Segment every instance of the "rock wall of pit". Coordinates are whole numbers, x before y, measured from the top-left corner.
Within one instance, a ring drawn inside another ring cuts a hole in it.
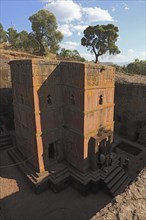
[[[126,76],[122,74],[116,76],[115,95],[115,133],[123,137],[138,143],[143,144],[146,146],[146,76],[130,76],[128,75]]]
[[[9,61],[14,59],[18,59],[37,58],[41,58],[30,54],[12,51],[0,49],[0,126],[4,124],[5,124],[8,129],[12,129],[14,128],[14,124],[13,119],[14,118],[13,113],[13,108],[12,101],[13,103],[12,96],[12,92],[11,75],[10,70]]]

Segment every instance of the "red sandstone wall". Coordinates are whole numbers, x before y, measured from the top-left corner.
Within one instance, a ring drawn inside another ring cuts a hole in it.
[[[80,63],[70,63],[64,62],[66,63],[61,63],[60,69],[61,73],[61,85],[62,101],[63,123],[62,135],[63,139],[64,150],[65,156],[68,162],[77,168],[77,169],[82,170],[84,169],[83,164],[83,152],[84,144],[83,139],[84,139],[83,135],[84,125],[84,114],[83,116],[84,108],[84,96],[83,92],[84,88],[84,64]]]
[[[88,158],[89,144],[90,138],[95,138],[99,142],[103,139],[109,136],[111,136],[111,132],[113,132],[113,128],[114,122],[113,124],[114,102],[114,81],[115,75],[114,68],[110,67],[103,67],[105,68],[102,72],[101,69],[102,67],[98,65],[86,65],[85,74],[85,88],[84,97],[85,101],[84,106],[84,137],[85,135],[84,144],[84,158]],[[101,106],[99,103],[99,98],[101,94],[103,98],[103,102]],[[99,129],[100,129],[104,130],[99,135]],[[94,150],[98,151],[98,148]],[[108,131],[107,133],[105,132]]]
[[[19,149],[27,158],[32,157],[30,160],[36,169],[38,170],[37,153],[37,148],[35,134],[36,133],[35,128],[34,106],[33,97],[33,93],[32,72],[31,60],[26,60],[24,61],[17,61],[11,62],[11,71],[13,95],[13,105],[15,122],[16,136],[17,146]]]
[[[36,115],[35,113],[36,125],[36,132],[38,133],[37,138],[37,144],[38,148],[40,165],[38,165],[43,167],[43,163],[46,168],[48,166],[50,161],[49,162],[48,152],[49,144],[54,143],[61,140],[60,123],[61,123],[60,108],[60,87],[59,85],[60,81],[59,68],[58,66],[59,62],[54,62],[40,61],[42,60],[36,61],[37,60],[33,61],[33,80],[35,107]],[[50,95],[51,99],[51,104],[48,104],[48,95]]]

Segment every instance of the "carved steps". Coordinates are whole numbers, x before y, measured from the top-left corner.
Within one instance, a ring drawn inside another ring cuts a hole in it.
[[[117,190],[117,187],[115,191],[113,190],[115,192],[112,192],[113,196],[115,196],[124,191],[131,182],[132,181],[130,177],[127,177],[123,183],[122,182],[122,186],[120,186]]]
[[[112,155],[113,153],[113,165],[119,165],[119,162],[120,156],[113,152]]]
[[[94,182],[98,182],[101,178],[101,174],[99,170],[97,171],[91,171],[90,174],[91,180]]]
[[[112,196],[114,196],[125,190],[126,186],[131,182],[131,179],[130,179],[122,168],[118,166],[116,166],[115,169],[114,169],[109,173],[108,174],[103,181],[106,186],[106,187],[109,191]]]
[[[57,163],[50,168],[49,169],[50,177],[49,175],[49,180],[50,180],[55,184],[57,184],[68,179],[70,175],[69,172],[68,168],[65,164],[59,163]]]
[[[117,174],[114,178],[113,180],[112,180],[108,183],[107,188],[111,189],[122,177],[123,179],[123,177],[125,173],[123,170]]]
[[[114,177],[122,170],[121,167],[116,167],[118,166],[114,167],[113,171],[112,169],[111,172],[108,173],[108,175],[104,180],[104,181],[106,184],[110,182],[112,180],[113,180]]]
[[[0,150],[1,150],[12,147],[13,145],[11,138],[9,134],[0,134]]]
[[[126,186],[131,182],[131,179],[127,176],[125,172],[121,167],[117,165],[118,163],[118,157],[116,157],[117,161],[110,166],[103,168],[106,170],[102,170],[98,169],[97,171],[93,171],[89,170],[85,172],[85,173],[78,170],[71,166],[69,166],[63,163],[56,163],[49,167],[49,170],[41,173],[37,173],[31,164],[17,148],[13,148],[8,151],[8,152],[13,161],[18,164],[18,165],[22,171],[32,183],[36,191],[37,192],[41,192],[45,186],[47,189],[49,185],[54,192],[60,191],[68,186],[68,180],[71,178],[73,184],[81,193],[86,195],[90,188],[93,192],[95,191],[96,192],[100,187],[100,183],[103,183],[103,186],[107,188],[112,195],[113,196],[114,196],[121,192],[125,190]]]
[[[85,185],[89,183],[91,179],[90,177],[90,173],[89,172],[83,173],[78,170],[77,170],[72,167],[70,167],[69,170],[71,176],[78,181]]]
[[[28,169],[30,173],[36,178],[40,177],[39,176],[37,172],[35,171],[33,167],[29,161],[28,159],[24,164],[24,165],[27,169],[27,171]],[[26,160],[26,158],[16,147],[15,151],[19,157],[19,159],[20,157],[22,162],[22,160]]]
[[[15,149],[12,149],[8,151],[8,153],[12,159],[17,165],[18,163],[18,165],[22,171],[28,178],[29,179],[32,181],[30,182],[37,183],[37,179],[32,172],[31,168],[30,170],[29,168],[25,163],[25,161],[23,164],[23,160],[25,160],[21,157],[20,156],[18,153],[19,152]]]
[[[114,172],[114,171],[117,167],[118,165],[113,163],[112,166],[105,167],[104,170],[100,169],[100,176],[101,180],[105,180],[107,177],[108,175],[109,177],[111,173]]]
[[[129,177],[125,174],[121,177],[123,178],[120,178],[114,186],[110,189],[110,193],[114,196],[118,194],[118,192],[120,192],[124,191],[126,187],[128,184],[129,182],[130,184],[130,178],[127,178]]]
[[[70,174],[71,176],[82,183],[82,184],[86,184],[90,182],[90,181],[97,182],[99,179],[100,181],[100,174],[99,170],[97,171],[93,171],[89,170],[85,172],[85,173],[75,169],[72,167],[69,168]]]

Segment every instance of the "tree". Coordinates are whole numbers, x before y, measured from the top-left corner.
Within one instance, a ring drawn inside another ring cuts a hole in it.
[[[109,55],[114,54],[112,55],[120,53],[119,49],[118,48],[115,44],[119,35],[118,34],[118,27],[115,26],[111,24],[107,24],[109,25],[101,25],[91,26],[87,27],[84,31],[84,36],[81,40],[81,45],[86,46],[90,52],[95,54],[95,63],[97,63],[99,58],[99,56],[101,56],[104,54],[108,53],[111,54]]]
[[[15,45],[16,39],[18,35],[17,30],[16,31],[13,27],[11,27],[9,28],[8,29],[7,33],[8,43],[10,43],[11,45]]]
[[[128,73],[142,75],[146,75],[146,60],[141,60],[135,59],[135,61],[129,64],[128,64],[126,68]]]
[[[3,28],[2,24],[0,22],[0,43],[7,42],[7,38],[5,30]]]
[[[81,61],[83,62],[86,61],[83,57],[82,58],[77,50],[73,50],[73,51],[68,49],[62,48],[60,52],[59,57],[63,58],[67,58],[72,60]]]
[[[15,48],[21,51],[28,52],[35,54],[39,47],[38,46],[38,45],[32,36],[26,31],[25,30],[21,31],[21,32],[17,34],[17,38],[15,42]]]
[[[16,30],[12,27],[10,27],[7,32],[7,36],[8,42],[9,43],[11,44],[13,48],[16,48],[16,43],[18,35],[17,30]]]
[[[21,50],[22,51],[28,51],[29,41],[29,35],[27,31],[24,30],[22,31],[19,33],[18,33],[16,38],[17,38],[15,42],[15,47]]]
[[[34,39],[36,42],[38,46],[38,55],[42,55],[41,56],[45,55],[48,49],[49,49],[50,52],[57,52],[59,48],[58,42],[59,43],[63,38],[63,36],[60,31],[57,30],[57,24],[55,16],[50,12],[47,10],[41,10],[29,17],[29,19],[32,24],[32,28],[33,32],[32,31],[31,35]]]

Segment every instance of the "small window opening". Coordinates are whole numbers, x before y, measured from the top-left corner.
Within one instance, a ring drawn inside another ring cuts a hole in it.
[[[71,96],[71,104],[74,105],[75,105],[75,99],[73,93]]]
[[[49,144],[48,154],[49,158],[55,159],[53,158],[55,158],[55,154],[54,145],[52,142],[51,144]]]
[[[21,99],[21,103],[24,104],[24,101],[22,93],[20,97]]]
[[[103,103],[103,95],[100,95],[99,98],[99,105],[102,105]]]
[[[47,97],[47,101],[50,106],[52,103],[51,95],[48,95]]]
[[[100,70],[100,72],[104,71],[105,69],[105,67],[103,65]]]

